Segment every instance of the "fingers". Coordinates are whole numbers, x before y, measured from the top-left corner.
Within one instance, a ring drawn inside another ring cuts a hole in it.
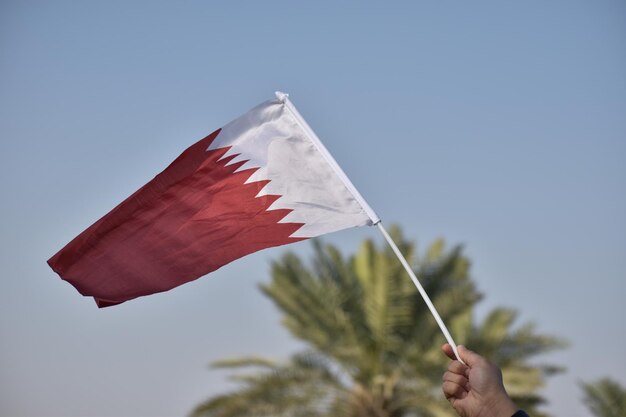
[[[472,367],[486,360],[483,357],[461,345],[459,345],[458,348],[459,354],[461,358],[469,367]]]
[[[447,343],[442,346],[443,353],[444,352],[450,359],[455,360],[457,359],[452,348],[450,344]]]
[[[450,363],[448,367],[448,371],[461,375],[463,375],[467,377],[469,372],[469,368],[465,365],[460,362],[455,360],[455,361],[450,362]]]
[[[465,398],[468,394],[464,387],[454,382],[448,381],[444,381],[442,385],[442,389],[447,400],[452,400],[461,399]]]
[[[455,354],[454,355],[454,350],[452,350],[452,346],[451,346],[447,343],[442,346],[441,345],[441,349],[451,360],[452,358],[452,363],[457,363],[456,367],[457,366],[459,366],[463,367],[463,370],[459,369],[456,373],[465,373],[466,371],[467,366],[464,364],[458,361]]]
[[[469,381],[467,377],[464,375],[448,371],[444,373],[443,377],[443,381],[446,382],[451,382],[456,384],[462,387],[467,391],[469,391]]]
[[[446,398],[452,402],[455,400],[465,398],[469,390],[469,381],[466,375],[466,371],[468,368],[459,361],[454,361],[449,364],[448,371],[446,371],[443,376],[443,380],[442,389]]]
[[[461,358],[467,365],[471,367],[485,360],[483,357],[461,345],[458,345],[457,349]],[[450,344],[447,343],[442,346],[443,351],[450,359],[455,360],[457,359],[452,348]]]

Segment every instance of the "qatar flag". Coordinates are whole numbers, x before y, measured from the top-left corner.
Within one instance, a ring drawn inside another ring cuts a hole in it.
[[[290,243],[351,227],[377,224],[379,220],[290,101],[285,93],[276,93],[276,98],[263,103],[188,148],[162,172],[74,239],[47,262],[52,269],[84,295],[93,297],[99,307],[114,305],[142,296],[168,290],[209,273],[232,261],[259,250]]]

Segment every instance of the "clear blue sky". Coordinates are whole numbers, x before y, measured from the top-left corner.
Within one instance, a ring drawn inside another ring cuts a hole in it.
[[[222,374],[207,370],[210,360],[253,352],[281,358],[299,347],[280,326],[278,314],[255,286],[268,278],[268,263],[286,248],[262,251],[176,290],[100,311],[52,272],[44,262],[77,234],[161,170],[187,146],[280,90],[286,91],[384,222],[397,223],[423,246],[441,235],[451,244],[463,243],[473,262],[472,275],[486,296],[481,312],[500,305],[518,308],[521,321],[536,320],[539,330],[569,338],[572,347],[541,359],[567,366],[568,373],[552,379],[545,392],[554,415],[588,417],[576,382],[610,375],[626,386],[626,304],[626,3],[620,0],[488,2],[313,2],[297,7],[296,2],[14,1],[0,2],[0,187],[0,263],[3,269],[0,296],[0,416],[181,416],[210,394],[229,388]],[[350,253],[364,237],[378,237],[375,228],[339,232],[324,238]],[[287,249],[308,253],[308,243],[299,243]]]

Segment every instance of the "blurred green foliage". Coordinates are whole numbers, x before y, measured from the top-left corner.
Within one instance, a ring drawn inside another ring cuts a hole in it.
[[[238,390],[209,399],[195,408],[192,417],[288,416],[293,417],[353,417],[456,416],[440,390],[441,379],[449,361],[439,349],[445,341],[428,309],[390,248],[377,246],[372,240],[365,240],[356,255],[347,257],[331,245],[324,245],[316,240],[314,257],[309,264],[290,252],[272,264],[272,281],[260,288],[282,312],[284,325],[293,336],[306,343],[308,349],[283,362],[253,357],[224,360],[214,364],[216,368],[247,369],[247,373],[234,372],[233,378],[241,384]],[[545,401],[537,392],[548,376],[562,370],[555,366],[530,364],[529,360],[539,354],[564,346],[564,342],[556,337],[537,333],[532,323],[515,326],[516,312],[506,308],[495,308],[478,324],[473,312],[481,296],[469,275],[470,263],[459,246],[447,249],[443,240],[437,240],[419,257],[414,242],[406,240],[397,226],[390,233],[411,265],[457,342],[468,346],[489,358],[502,368],[505,384],[514,401],[535,417],[544,416],[536,407]]]
[[[585,383],[581,384],[584,394],[584,399],[585,403],[594,415],[598,417],[626,417],[626,390],[616,382],[608,378],[604,378],[592,383]]]

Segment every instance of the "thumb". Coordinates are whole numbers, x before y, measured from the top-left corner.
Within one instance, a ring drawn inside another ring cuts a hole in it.
[[[468,349],[463,345],[459,345],[457,348],[460,356],[463,361],[470,367],[472,367],[480,362],[484,360],[484,358],[478,354]]]

